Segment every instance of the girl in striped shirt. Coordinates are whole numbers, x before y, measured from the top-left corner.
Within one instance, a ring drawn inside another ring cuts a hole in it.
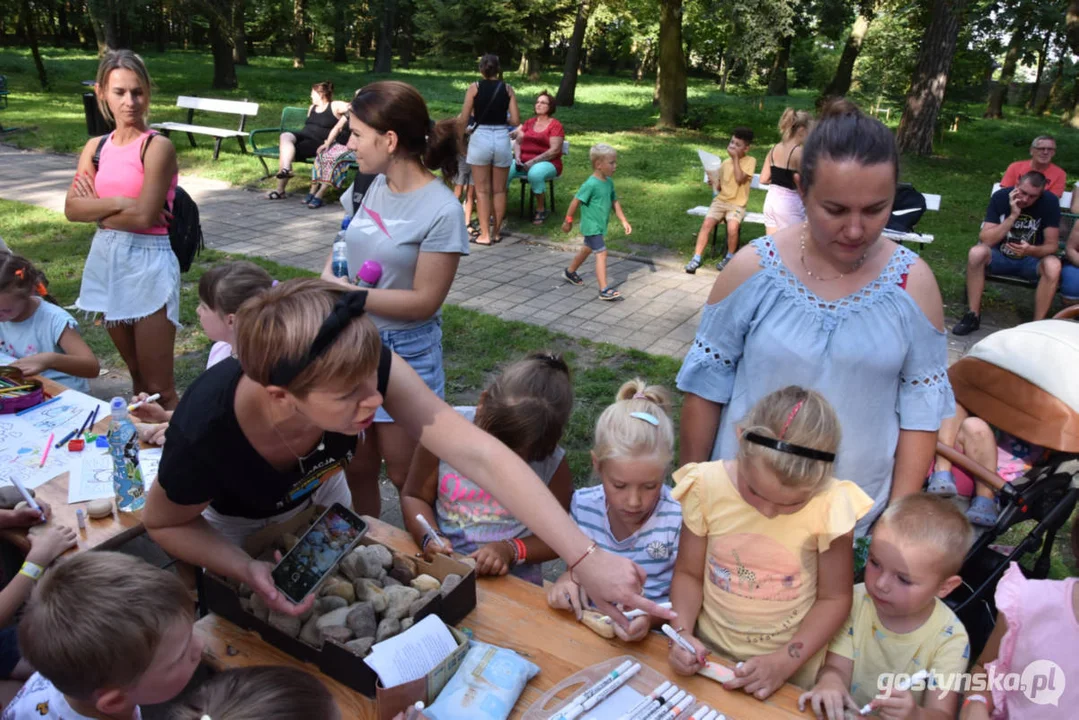
[[[592,458],[595,473],[601,480],[601,484],[575,491],[571,504],[571,515],[585,534],[591,537],[601,549],[627,557],[645,569],[648,575],[644,589],[645,597],[662,602],[668,597],[682,522],[681,509],[665,482],[673,456],[674,430],[670,415],[670,396],[662,386],[647,386],[641,379],[634,379],[619,388],[615,402],[603,412],[597,422]],[[548,602],[554,608],[574,610],[579,618],[590,600],[568,571],[548,590]],[[615,632],[624,641],[639,641],[645,637],[653,625],[653,618],[645,616],[634,619],[626,632],[616,625]]]

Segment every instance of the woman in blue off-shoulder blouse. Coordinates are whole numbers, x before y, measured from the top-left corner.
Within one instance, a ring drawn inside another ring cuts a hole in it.
[[[836,477],[857,482],[874,500],[874,508],[857,524],[856,533],[860,538],[890,501],[921,490],[932,460],[940,421],[954,413],[954,399],[947,375],[947,349],[941,297],[932,271],[917,255],[880,235],[890,215],[898,174],[898,155],[892,133],[876,119],[867,117],[845,100],[826,107],[821,120],[804,145],[800,186],[808,221],[759,239],[742,249],[717,279],[705,307],[695,339],[679,373],[676,386],[686,394],[681,421],[681,463],[735,457],[737,423],[761,397],[784,386],[799,385],[820,391],[836,408],[842,425],[842,441],[835,469]]]

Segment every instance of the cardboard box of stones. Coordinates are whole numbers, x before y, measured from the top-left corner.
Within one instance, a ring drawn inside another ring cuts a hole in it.
[[[476,581],[473,567],[440,554],[430,562],[394,551],[364,536],[359,545],[341,561],[335,571],[317,588],[315,605],[307,614],[297,617],[269,612],[263,600],[246,586],[204,571],[200,589],[200,605],[242,628],[255,631],[268,643],[300,660],[317,665],[321,671],[366,696],[375,698],[377,676],[362,660],[372,646],[409,628],[417,621],[433,613],[451,627],[464,618],[476,606]],[[250,537],[243,547],[253,556],[272,563],[275,549],[286,553],[324,509],[312,507],[287,521],[267,527]]]

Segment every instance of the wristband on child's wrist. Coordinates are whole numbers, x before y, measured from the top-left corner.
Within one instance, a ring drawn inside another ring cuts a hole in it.
[[[565,218],[565,222],[571,224],[575,221],[573,216],[566,216]]]
[[[26,560],[21,567],[18,573],[28,577],[32,580],[36,581],[41,578],[44,572],[44,568],[37,564]]]
[[[971,694],[966,697],[962,703],[961,710],[965,709],[969,705],[974,702],[984,704],[982,705],[988,706],[988,700],[983,694]]]

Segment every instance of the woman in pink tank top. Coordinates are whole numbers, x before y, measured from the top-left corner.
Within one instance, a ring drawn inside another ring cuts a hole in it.
[[[169,139],[150,132],[147,122],[151,91],[149,75],[141,58],[129,50],[108,52],[99,65],[95,87],[101,113],[115,124],[115,130],[104,138],[91,138],[80,155],[77,171],[66,198],[65,213],[70,221],[98,224],[86,262],[77,307],[88,312],[103,313],[109,335],[130,371],[134,393],[161,393],[160,404],[171,410],[177,402],[173,371],[173,350],[179,319],[180,269],[168,238],[168,223],[177,181],[176,152]]]

